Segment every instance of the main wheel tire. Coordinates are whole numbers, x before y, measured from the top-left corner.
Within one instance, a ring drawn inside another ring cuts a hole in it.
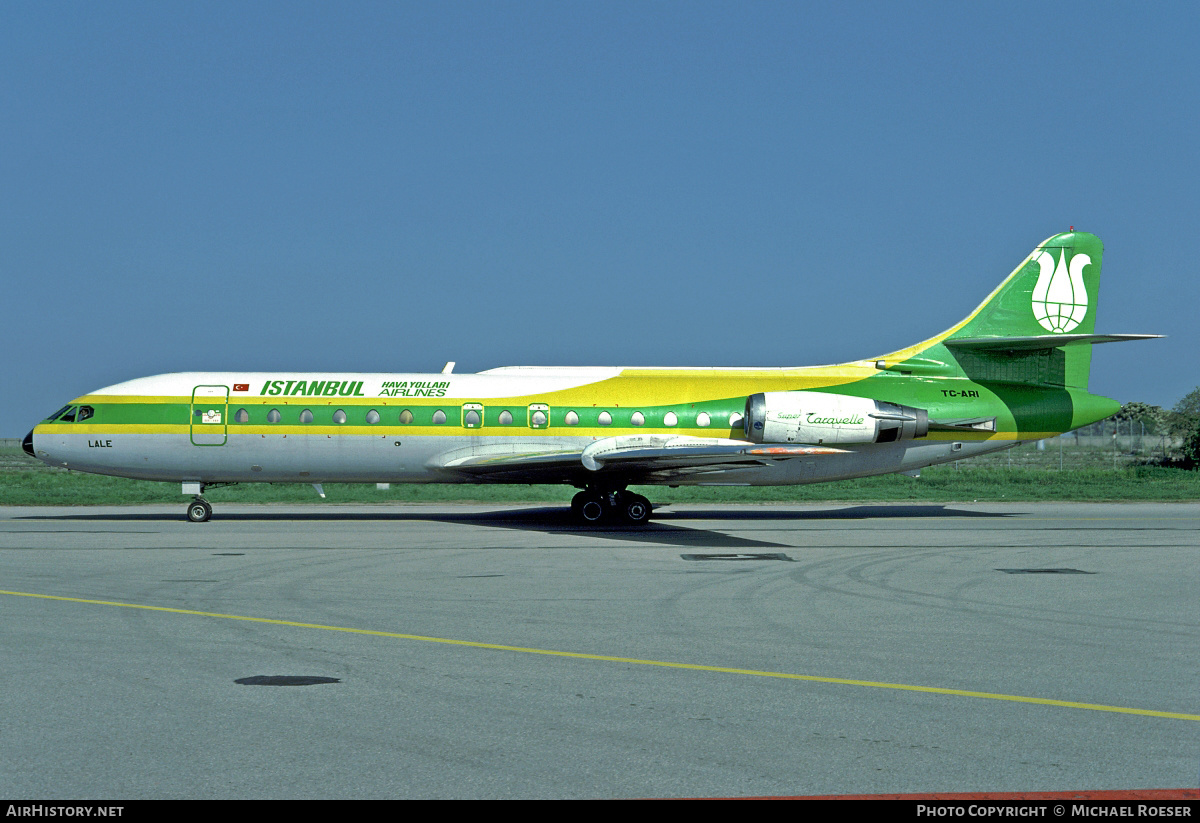
[[[578,509],[578,516],[585,522],[591,524],[597,523],[603,519],[606,513],[606,509],[600,496],[588,495],[581,503]]]
[[[201,500],[196,500],[189,504],[187,508],[187,517],[192,522],[205,522],[210,519],[212,512],[212,507],[207,501]]]
[[[621,512],[626,522],[633,525],[642,525],[648,521],[652,508],[648,499],[640,495],[634,494],[624,496],[621,502]]]

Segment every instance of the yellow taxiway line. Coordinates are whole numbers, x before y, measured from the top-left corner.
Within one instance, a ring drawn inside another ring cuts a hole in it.
[[[622,657],[587,653],[552,650],[367,629],[351,628],[221,613],[34,593],[0,590],[0,595],[106,606],[265,624],[434,643],[474,648],[634,665],[825,683],[1015,702],[1132,715],[1195,721],[1200,721],[1200,714],[1172,712],[966,690],[738,668]]]

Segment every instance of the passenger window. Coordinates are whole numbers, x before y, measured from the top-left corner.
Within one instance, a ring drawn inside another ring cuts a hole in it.
[[[281,421],[281,412],[277,409],[271,409],[267,416],[267,421],[270,423],[277,423]]]
[[[663,421],[665,426],[671,427],[676,426],[678,422],[678,418],[674,412],[667,412],[664,416]]]
[[[249,416],[248,411],[244,408],[237,410],[234,418],[236,423],[249,423]]]
[[[606,426],[611,425],[612,421],[612,416],[608,411],[604,411],[599,414],[598,421],[599,425]]]
[[[642,412],[638,411],[634,412],[631,418],[631,424],[635,426],[642,426],[645,422],[645,418]]]
[[[482,421],[483,405],[473,403],[463,404],[463,410],[462,425],[467,428],[476,428],[480,427]]]
[[[579,424],[579,418],[578,413],[572,410],[567,412],[564,419],[565,424],[572,426]]]
[[[299,423],[305,424],[312,423],[314,419],[313,413],[310,410],[306,409],[301,412],[299,419]]]
[[[527,408],[528,417],[526,419],[530,428],[535,429],[544,429],[548,427],[549,423],[549,405],[542,403],[531,403]]]
[[[94,409],[90,406],[84,405],[79,408],[76,418],[76,422],[82,422],[87,419],[91,418],[94,414]]]
[[[435,424],[443,424],[447,421],[447,417],[444,411],[438,408],[435,412],[431,421]]]
[[[367,424],[378,424],[381,419],[380,414],[375,410],[373,409],[367,412],[366,419]]]
[[[334,412],[333,418],[333,422],[336,424],[344,424],[347,420],[347,416],[344,410],[339,409]]]
[[[399,419],[399,423],[406,425],[413,423],[414,419],[413,413],[410,410],[406,409],[401,412]]]
[[[709,427],[711,420],[710,415],[704,412],[700,412],[696,418],[696,425],[700,427]]]
[[[510,411],[505,410],[500,413],[498,420],[500,425],[511,425],[513,421],[513,417]]]

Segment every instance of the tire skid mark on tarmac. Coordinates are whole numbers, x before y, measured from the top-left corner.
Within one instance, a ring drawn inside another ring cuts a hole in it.
[[[977,614],[1020,620],[1030,618],[1028,605],[1010,606],[998,602],[918,590],[890,584],[881,579],[872,579],[865,571],[887,563],[896,563],[899,559],[893,551],[885,555],[862,555],[857,558],[835,558],[807,564],[789,572],[789,577],[804,587],[841,596],[955,611],[968,611]],[[1038,613],[1044,616],[1051,616],[1063,623],[1088,628],[1100,625],[1110,629],[1130,631],[1151,628],[1157,631],[1190,638],[1195,636],[1195,622],[1165,620],[1100,614],[1085,615],[1060,609],[1041,607]],[[839,566],[860,558],[870,558],[843,571],[843,575],[866,591],[858,591],[848,585],[817,581],[813,571]],[[903,557],[907,561],[933,558],[946,554],[945,550],[935,549]],[[990,550],[992,546],[980,546],[975,550]],[[961,547],[952,547],[954,551],[965,550]]]

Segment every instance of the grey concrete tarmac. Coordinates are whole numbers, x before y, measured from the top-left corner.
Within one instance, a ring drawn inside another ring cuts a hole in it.
[[[1200,504],[1035,504],[684,506],[662,509],[644,530],[576,528],[563,507],[219,506],[208,524],[186,523],[182,504],[166,507],[0,508],[0,796],[40,798],[528,798],[756,796],[973,791],[1040,791],[1196,787],[1200,779],[1200,600],[1197,596]]]

